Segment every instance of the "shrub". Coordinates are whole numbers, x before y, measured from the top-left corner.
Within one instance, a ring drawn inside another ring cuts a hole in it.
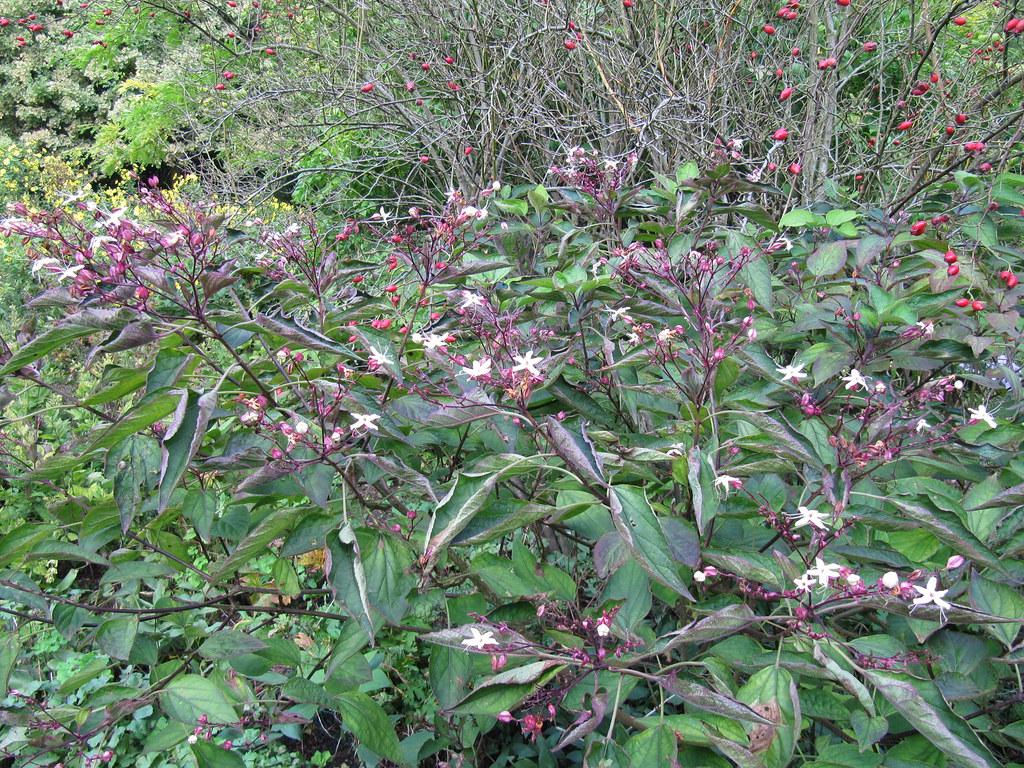
[[[633,160],[613,161],[576,149],[552,169],[556,186],[490,187],[472,201],[455,192],[440,210],[388,209],[333,229],[302,216],[289,225],[227,224],[210,203],[191,203],[144,184],[139,216],[77,202],[68,210],[13,209],[2,231],[29,244],[34,272],[50,281],[41,300],[62,315],[4,358],[0,373],[13,398],[31,397],[53,372],[52,355],[77,353],[103,372],[91,391],[62,391],[63,406],[40,420],[66,419],[71,434],[27,446],[20,418],[2,422],[7,483],[53,494],[0,540],[0,605],[14,628],[0,650],[8,756],[74,765],[143,758],[151,764],[242,765],[242,755],[302,734],[319,712],[335,712],[366,758],[398,764],[652,765],[1003,765],[1021,758],[1022,699],[1014,664],[1022,605],[1020,413],[1020,288],[1005,255],[1020,233],[1019,178],[1006,174],[991,189],[960,173],[905,219],[823,203],[773,216],[744,197],[772,193],[720,166],[702,175],[690,164],[648,186],[632,182]],[[85,654],[55,677],[28,665],[27,638],[41,632]]]

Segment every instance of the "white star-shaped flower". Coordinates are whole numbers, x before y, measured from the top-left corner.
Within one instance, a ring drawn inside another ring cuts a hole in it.
[[[934,335],[934,326],[933,322],[929,321],[920,321],[915,324],[922,330],[922,334],[926,337],[930,337]]]
[[[114,210],[109,213],[101,224],[106,227],[119,227],[123,219],[123,215],[127,210],[127,208],[123,207]]]
[[[924,418],[920,418],[917,422],[915,427],[915,431],[920,434],[920,433],[928,430],[931,426]]]
[[[379,431],[379,427],[374,423],[381,418],[378,414],[364,414],[350,413],[355,420],[351,427],[353,431],[364,429],[368,431]]]
[[[463,309],[469,309],[475,307],[484,305],[484,299],[480,295],[470,291],[463,291],[463,299],[460,308]]]
[[[846,383],[845,390],[855,390],[859,388],[868,389],[868,380],[860,373],[858,369],[853,368],[847,376],[841,378],[841,380]]]
[[[983,422],[990,428],[996,428],[997,424],[992,415],[987,411],[986,406],[983,404],[975,408],[969,410],[970,420]]]
[[[815,563],[815,567],[808,571],[808,574],[813,574],[816,579],[819,586],[828,587],[830,580],[839,578],[840,574],[840,565],[833,563],[825,563],[822,558],[817,557]]]
[[[816,581],[816,575],[813,570],[796,579],[794,583],[798,591],[802,593],[809,593],[811,592]]]
[[[803,506],[798,506],[798,511],[790,516],[794,518],[793,528],[800,528],[808,525],[821,530],[827,530],[828,527],[824,519],[824,515],[820,511]]]
[[[512,367],[512,372],[527,371],[531,376],[540,377],[542,374],[536,364],[544,362],[541,358],[535,356],[533,351],[527,351],[526,355],[514,355],[513,357],[516,364]]]
[[[462,367],[462,372],[467,375],[470,379],[474,379],[489,376],[492,368],[492,361],[488,358],[483,358],[472,363],[471,367]]]
[[[446,337],[438,334],[430,333],[424,337],[422,342],[425,349],[429,350],[444,349],[447,345]]]
[[[494,645],[500,645],[494,637],[493,631],[481,632],[477,627],[470,627],[471,637],[463,640],[461,644],[469,648],[483,650],[489,646]]]
[[[791,364],[786,366],[777,366],[777,371],[782,377],[782,382],[793,381],[799,381],[808,377],[808,374],[803,371],[804,364],[795,365]]]
[[[936,590],[937,580],[933,575],[929,579],[925,587],[913,585],[914,590],[918,592],[920,596],[913,600],[914,607],[925,605],[931,603],[937,606],[942,614],[953,605],[942,598],[949,590]]]
[[[370,353],[369,361],[379,366],[385,366],[390,364],[391,362],[390,358],[383,352],[374,347],[370,346]]]
[[[628,306],[617,308],[607,308],[602,311],[611,314],[611,321],[615,322],[619,320],[623,320],[627,322],[632,322],[632,318],[627,315],[631,307]]]
[[[674,336],[675,331],[671,328],[665,328],[658,333],[658,337],[659,341],[664,342],[670,339]]]
[[[57,274],[58,280],[74,280],[78,272],[82,270],[85,267],[82,265],[74,265],[63,270]]]
[[[627,345],[634,346],[638,345],[642,343],[640,336],[636,332],[632,332],[626,337],[625,341]]]
[[[727,496],[731,489],[732,490],[741,487],[742,481],[738,478],[725,474],[716,475],[714,482],[716,489],[723,491]]]
[[[380,221],[383,223],[387,223],[392,216],[381,206],[378,212],[373,215],[372,218]]]
[[[31,269],[31,273],[34,274],[45,267],[52,265],[59,264],[57,259],[50,257],[43,257],[45,258],[36,259],[33,263]]]

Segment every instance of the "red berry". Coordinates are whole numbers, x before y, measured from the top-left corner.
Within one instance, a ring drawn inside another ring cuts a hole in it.
[[[958,275],[960,270],[958,264],[953,263],[948,266],[947,271],[947,276],[954,277]]]
[[[801,165],[796,162],[792,162],[788,167],[788,172],[792,175],[798,175],[801,171]]]
[[[781,142],[787,140],[789,135],[787,129],[783,128],[780,128],[775,131],[773,135],[773,140]]]
[[[866,41],[862,47],[863,51],[868,52],[872,52],[878,49],[878,43],[873,41]]]
[[[836,1],[839,6],[846,7],[850,5],[850,0],[836,0]]]
[[[1006,284],[1007,288],[1010,289],[1015,288],[1018,284],[1018,278],[1014,275],[1012,275],[1007,279]]]
[[[976,312],[982,311],[985,307],[984,303],[978,300],[974,300],[971,304],[971,309]]]
[[[958,259],[957,254],[951,250],[947,250],[944,256],[944,262],[951,265],[957,263]]]
[[[1004,270],[999,273],[999,277],[1003,282],[1007,281],[1011,277],[1013,273],[1009,270]]]
[[[940,78],[939,74],[937,72],[933,72],[930,76],[930,81],[932,84],[936,84],[939,82]]]
[[[762,28],[763,32],[768,35],[774,35],[776,31],[774,26],[770,24],[765,24]]]
[[[275,49],[269,47],[264,50],[265,55],[270,56],[274,56],[277,54],[276,53]]]
[[[897,129],[901,131],[906,131],[913,127],[913,121],[909,120],[904,120],[898,124]]]
[[[953,23],[958,26],[964,26],[967,22],[966,18],[962,16],[959,16],[953,19]]]
[[[957,125],[964,125],[968,120],[968,116],[963,113],[958,113],[954,118]]]
[[[373,82],[368,82],[361,86],[360,91],[365,94],[369,94],[374,90],[375,86]]]
[[[464,156],[468,156],[474,151],[472,146],[466,146],[464,149]]]
[[[970,300],[966,298],[960,298],[955,301],[956,306],[962,308],[966,308],[970,304]]]
[[[955,131],[955,127],[951,125],[947,125],[945,129],[946,136],[950,136],[954,135]]]
[[[910,228],[910,233],[915,236],[919,236],[923,234],[927,227],[927,221],[917,221],[912,224]]]
[[[800,55],[800,49],[799,47],[795,47],[791,49],[791,54],[794,58]]]
[[[226,88],[225,84],[221,83],[217,83],[214,87],[216,91],[222,91]]]
[[[454,59],[453,57],[449,55],[444,57],[444,62],[449,65],[454,64]]]
[[[779,96],[779,100],[784,102],[789,99],[792,95],[795,90],[791,87],[786,86],[780,93]]]
[[[564,46],[567,50],[571,51],[576,48],[576,41],[569,39],[564,42]]]

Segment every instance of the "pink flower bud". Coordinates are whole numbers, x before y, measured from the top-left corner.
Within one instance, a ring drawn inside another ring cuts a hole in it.
[[[957,554],[950,557],[947,561],[946,566],[946,570],[951,570],[961,567],[965,562],[965,558],[961,555]]]

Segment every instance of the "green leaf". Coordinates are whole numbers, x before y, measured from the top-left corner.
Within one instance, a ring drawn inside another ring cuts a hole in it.
[[[770,768],[781,768],[790,762],[802,728],[802,718],[799,697],[795,683],[789,671],[779,667],[767,667],[755,673],[739,691],[737,698],[751,705],[757,704],[778,707],[781,723],[775,728],[765,756],[766,764]]]
[[[367,695],[360,692],[350,691],[338,695],[337,704],[343,723],[364,746],[378,755],[404,766],[403,758],[396,733],[383,709]]]
[[[807,267],[810,273],[816,276],[829,276],[840,272],[847,262],[847,245],[845,241],[830,241],[820,245],[807,259]]]
[[[712,468],[704,459],[704,454],[698,446],[694,446],[689,450],[687,458],[687,477],[696,522],[699,535],[703,536],[707,527],[714,518],[718,507],[718,500],[714,488],[714,474]]]
[[[346,524],[338,534],[328,538],[327,553],[328,557],[325,565],[330,587],[334,596],[359,623],[366,632],[372,644],[375,634],[374,623],[371,617],[366,578],[357,537],[350,524]]]
[[[465,697],[472,668],[472,660],[469,653],[444,645],[435,645],[431,649],[428,671],[429,684],[443,709],[450,709]]]
[[[1024,599],[1017,590],[1009,586],[976,575],[970,580],[969,599],[972,607],[985,613],[1009,619],[1024,620]],[[983,623],[982,627],[1008,648],[1012,647],[1020,629],[1019,623]]]
[[[677,696],[690,706],[708,712],[743,721],[761,724],[770,724],[774,722],[760,714],[744,703],[699,684],[671,675],[657,677],[657,683],[670,694]]]
[[[623,746],[634,766],[672,766],[677,764],[678,752],[676,736],[672,729],[667,726],[661,725],[638,733],[629,738]]]
[[[21,647],[17,638],[12,634],[8,634],[8,636],[0,640],[0,698],[6,698],[9,690],[9,682],[10,676],[18,657]]]
[[[743,281],[751,290],[757,303],[769,313],[773,312],[774,306],[774,295],[772,289],[772,273],[765,257],[757,257],[747,262],[741,269],[740,276]]]
[[[213,742],[201,740],[189,746],[196,759],[197,768],[244,768],[245,763],[240,754],[232,750],[225,749],[224,747]]]
[[[254,653],[267,647],[267,643],[258,638],[238,630],[229,629],[219,631],[207,638],[202,644],[199,649],[200,654],[206,658],[213,660],[229,659],[249,653]]]
[[[205,433],[208,421],[216,405],[217,395],[216,391],[207,392],[202,395],[189,391],[182,395],[171,422],[166,431],[161,445],[162,453],[159,487],[159,511],[163,511],[169,502],[171,493],[180,481],[199,446]]]
[[[452,712],[456,714],[468,714],[494,716],[502,711],[514,709],[524,698],[540,688],[564,667],[558,661],[545,660],[530,663],[501,672],[486,679],[456,705]]]
[[[123,310],[89,309],[61,320],[58,324],[19,349],[0,370],[0,377],[16,371],[77,339],[102,331],[116,330],[123,327],[132,318],[133,313]]]
[[[270,542],[286,533],[294,520],[294,516],[290,509],[277,509],[270,513],[251,531],[244,538],[229,556],[222,561],[216,569],[211,569],[210,584],[216,584],[234,573],[258,554],[262,554]]]
[[[205,714],[210,724],[221,725],[233,724],[239,720],[233,704],[221,688],[212,681],[195,674],[186,674],[171,681],[160,695],[161,706],[169,717],[189,725],[195,725],[201,716]]]
[[[451,488],[435,509],[428,531],[428,544],[426,548],[426,564],[423,570],[428,570],[448,545],[468,524],[483,507],[498,481],[504,475],[524,465],[530,465],[533,460],[527,457],[517,456],[509,456],[498,470],[485,475],[469,475],[465,473],[458,475]]]
[[[937,749],[963,768],[996,768],[1000,765],[966,722],[950,710],[932,681],[914,680],[893,672],[862,668],[862,673],[869,682],[874,685],[890,704]]]
[[[553,448],[566,463],[568,467],[586,482],[590,482],[600,486],[606,485],[600,459],[585,429],[585,423],[581,423],[578,431],[570,429],[556,419],[549,416],[546,423],[548,436]]]
[[[117,618],[106,620],[98,628],[96,638],[97,643],[103,652],[113,658],[120,660],[127,660],[134,645],[139,625],[138,617]]]
[[[802,228],[810,226],[820,226],[825,223],[825,219],[821,216],[805,209],[793,209],[784,213],[779,222],[779,226],[786,227]]]
[[[651,506],[643,489],[625,484],[611,487],[609,502],[613,522],[630,551],[648,574],[653,578],[689,600],[695,600],[679,575],[677,564],[673,557],[663,530]]]

